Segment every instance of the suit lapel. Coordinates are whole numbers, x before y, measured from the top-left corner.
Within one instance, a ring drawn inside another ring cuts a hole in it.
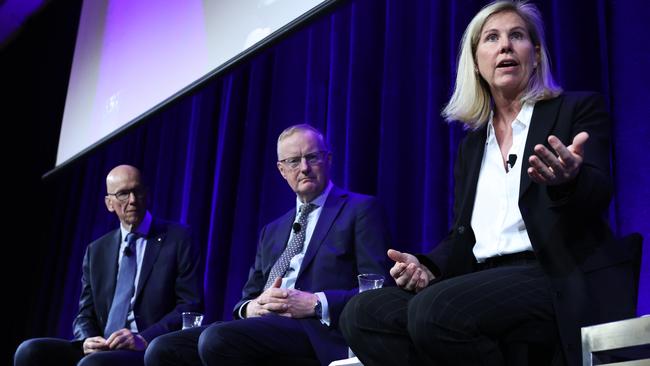
[[[152,224],[146,239],[147,243],[138,281],[138,286],[136,290],[136,302],[150,275],[154,264],[157,259],[163,244],[166,238],[166,231],[163,225],[153,218]]]
[[[92,282],[98,285],[101,289],[97,292],[107,294],[105,304],[106,302],[105,316],[107,316],[111,306],[116,286],[118,265],[118,257],[122,240],[120,228],[119,228],[110,236],[108,245],[102,246],[102,252],[101,256],[104,269],[94,272],[100,276],[107,276],[102,280]]]
[[[472,133],[477,135],[470,136],[470,140],[466,142],[467,156],[463,157],[467,162],[467,170],[464,172],[467,176],[466,185],[462,190],[463,193],[462,198],[461,211],[459,217],[460,223],[463,225],[468,225],[472,215],[478,179],[485,148],[487,133],[486,127],[484,127]]]
[[[326,236],[347,199],[347,193],[335,187],[333,187],[329,194],[320,214],[319,218],[311,238],[300,268],[298,275],[298,279],[309,265]]]
[[[267,279],[272,267],[286,248],[296,213],[295,207],[280,218],[280,219],[280,221],[277,227],[278,231],[275,233],[268,233],[272,235],[271,246],[267,249],[269,252],[269,256],[264,256],[270,259],[265,263],[264,272],[265,277]]]
[[[543,144],[548,146],[547,137],[556,122],[561,98],[555,98],[550,100],[537,102],[532,115],[530,125],[525,147],[523,154],[520,183],[519,198],[521,198],[530,185],[531,181],[528,175],[527,170],[530,166],[528,159],[534,152],[533,147],[538,144]]]

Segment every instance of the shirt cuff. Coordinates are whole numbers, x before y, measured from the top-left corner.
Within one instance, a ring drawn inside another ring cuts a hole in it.
[[[248,300],[241,305],[238,310],[238,315],[240,319],[246,319],[245,314],[243,314],[243,309],[244,309],[248,306],[246,305],[252,301],[253,300]]]
[[[321,320],[320,318],[321,323],[330,326],[331,320],[330,322],[330,317],[328,304],[327,299],[324,293],[325,292],[318,292],[314,294],[319,297],[319,299],[321,303],[322,315]]]

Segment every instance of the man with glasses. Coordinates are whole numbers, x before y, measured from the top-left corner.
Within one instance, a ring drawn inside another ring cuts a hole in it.
[[[32,339],[22,343],[15,353],[15,366],[38,365],[143,365],[144,351],[152,340],[159,335],[181,328],[181,311],[202,311],[203,306],[201,261],[198,248],[193,244],[188,230],[185,226],[156,219],[146,210],[146,191],[143,186],[139,170],[132,166],[121,165],[111,170],[106,179],[107,191],[105,202],[107,209],[116,214],[120,222],[120,228],[110,232],[89,245],[83,261],[82,288],[78,314],[73,323],[75,340],[71,341],[51,338]]]
[[[327,364],[333,360],[347,357],[348,348],[338,328],[338,317],[346,302],[358,292],[357,275],[363,273],[377,273],[386,275],[389,267],[385,254],[390,245],[390,238],[382,209],[375,198],[345,191],[333,185],[330,180],[332,155],[322,134],[310,125],[302,124],[287,128],[279,137],[277,142],[278,170],[296,194],[295,207],[279,218],[263,227],[260,233],[255,261],[243,290],[243,296],[233,310],[234,321],[217,323],[205,328],[194,328],[168,334],[157,339],[150,345],[145,357],[146,365],[210,365]]]

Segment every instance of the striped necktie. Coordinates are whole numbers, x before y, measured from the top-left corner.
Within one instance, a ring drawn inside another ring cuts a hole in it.
[[[288,244],[284,251],[271,269],[270,273],[265,285],[264,290],[268,289],[278,277],[283,277],[289,267],[291,259],[296,255],[302,251],[305,239],[309,213],[313,211],[317,206],[314,204],[308,203],[300,206],[300,214],[297,223],[300,227],[298,228],[295,222],[293,227],[298,229]]]

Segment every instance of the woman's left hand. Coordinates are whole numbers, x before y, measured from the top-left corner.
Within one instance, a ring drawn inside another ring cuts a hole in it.
[[[581,132],[575,136],[571,145],[567,147],[556,137],[552,135],[548,137],[548,142],[555,151],[556,155],[540,143],[534,147],[535,154],[529,157],[530,166],[527,171],[530,178],[536,183],[550,185],[560,185],[569,182],[574,179],[577,175],[583,162],[584,150],[584,144],[588,140],[589,136],[587,132]]]

